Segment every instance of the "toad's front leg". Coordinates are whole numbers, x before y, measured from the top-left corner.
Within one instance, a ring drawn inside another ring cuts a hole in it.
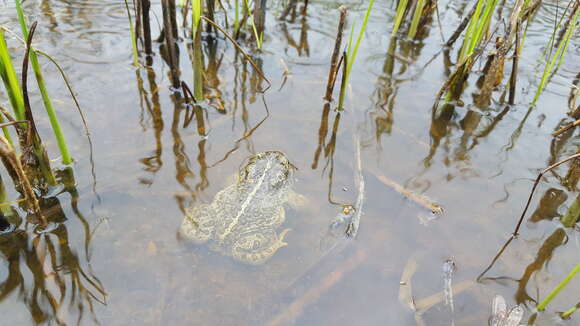
[[[186,213],[179,230],[179,234],[187,239],[197,243],[206,243],[211,237],[216,223],[212,217],[212,210],[210,205],[202,204],[197,206],[188,208],[186,209]]]

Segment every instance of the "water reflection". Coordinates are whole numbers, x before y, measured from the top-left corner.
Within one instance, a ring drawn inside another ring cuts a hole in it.
[[[308,57],[310,56],[310,49],[308,41],[308,34],[309,28],[307,16],[305,14],[301,16],[300,21],[299,37],[297,42],[292,35],[291,30],[289,32],[289,24],[294,25],[297,17],[294,9],[294,15],[291,15],[288,20],[284,14],[280,19],[281,21],[280,26],[282,33],[286,41],[287,45],[296,50],[297,54],[301,57],[303,56]],[[293,2],[295,5],[296,1],[291,1],[289,5],[290,7]]]
[[[98,319],[95,313],[95,304],[106,305],[106,294],[103,285],[93,273],[89,264],[92,232],[91,227],[78,206],[79,195],[74,185],[72,170],[61,171],[60,178],[64,185],[63,192],[56,196],[40,199],[40,205],[52,228],[37,234],[14,209],[2,218],[3,229],[0,235],[0,251],[6,263],[2,265],[3,274],[8,276],[0,284],[0,302],[8,298],[13,299],[16,292],[18,301],[25,305],[34,324],[55,323],[59,325],[69,325],[81,323],[84,319],[90,319],[93,323],[98,324]],[[70,239],[66,221],[68,220],[59,198],[64,192],[70,196],[70,209],[75,218],[81,223],[84,242],[83,255],[87,260],[83,261]]]
[[[327,14],[338,2],[312,2],[305,13],[307,1],[289,1],[284,9],[279,3],[269,8],[263,52],[248,52],[268,77],[281,75],[276,63],[283,59],[291,65],[294,82],[262,98],[263,79],[223,36],[207,29],[195,50],[189,28],[174,28],[192,13],[179,15],[178,7],[162,13],[159,1],[153,4],[152,26],[156,33],[155,13],[168,31],[153,45],[155,54],[143,58],[147,66],[134,70],[130,63],[128,27],[122,3],[42,1],[25,6],[47,26],[38,44],[59,51],[61,38],[76,67],[69,69],[83,96],[93,99],[88,114],[103,124],[93,132],[107,147],[97,145],[96,162],[108,172],[99,174],[101,187],[122,188],[113,194],[120,199],[101,208],[119,213],[114,238],[93,242],[95,227],[86,223],[75,199],[69,205],[62,193],[43,204],[55,208],[50,218],[61,223],[51,231],[38,235],[25,228],[25,217],[6,209],[0,219],[0,250],[7,259],[1,270],[9,277],[1,284],[2,302],[20,306],[35,314],[36,323],[73,324],[78,316],[89,325],[110,314],[112,321],[183,324],[221,322],[225,324],[292,324],[322,324],[330,319],[338,323],[415,325],[413,314],[401,309],[395,296],[403,263],[424,245],[429,254],[420,260],[425,271],[414,277],[417,298],[441,288],[440,258],[457,254],[453,283],[469,282],[497,251],[494,245],[481,246],[475,239],[491,239],[511,227],[510,212],[519,209],[525,181],[544,165],[554,163],[578,150],[577,131],[569,130],[550,140],[548,135],[578,118],[574,88],[555,86],[539,107],[504,106],[500,91],[478,104],[483,86],[474,74],[463,86],[464,100],[447,103],[430,112],[434,91],[453,70],[456,47],[437,56],[441,41],[434,12],[428,12],[414,41],[406,38],[405,25],[398,36],[389,39],[384,17],[393,13],[392,5],[376,4],[353,71],[353,101],[358,107],[341,112],[311,99],[322,98],[321,77],[325,76],[336,21]],[[289,210],[288,222],[296,230],[289,234],[289,244],[270,264],[248,269],[198,248],[176,245],[175,232],[184,208],[212,195],[245,154],[278,145],[300,165],[300,190],[314,203],[300,213]],[[483,279],[484,294],[471,289],[467,297],[454,291],[455,325],[481,325],[493,292],[501,290],[506,298],[532,306],[546,287],[543,272],[560,273],[559,254],[574,251],[573,241],[565,241],[574,232],[576,196],[580,163],[575,161],[545,176],[526,224],[527,233],[503,247],[490,273],[501,275]],[[361,133],[374,136],[365,140],[364,155],[369,198],[359,237],[341,250],[322,255],[317,252],[319,241],[338,207],[318,202],[338,204],[332,186],[352,177],[351,119],[371,121]],[[403,196],[376,177],[383,175],[407,181],[404,188],[429,190],[450,208],[441,218],[425,227],[409,216],[416,213]],[[116,243],[106,273],[98,273],[115,299],[99,317],[92,310],[104,300],[104,288],[91,273],[88,262],[92,250],[108,253],[110,243]],[[441,3],[442,35],[450,35],[471,4],[464,1]],[[442,325],[449,320],[448,309],[430,309],[424,322]],[[194,68],[203,73],[202,98],[195,99]],[[530,32],[530,57],[546,42]],[[255,49],[251,29],[240,39],[243,49]],[[501,206],[491,205],[506,187],[515,189]],[[350,21],[359,20],[363,5],[351,3]],[[534,77],[522,75],[522,103]],[[63,214],[79,216],[79,228],[72,230]],[[71,240],[78,231],[86,241],[77,249]],[[569,113],[547,111],[558,106],[568,100]],[[580,77],[574,69],[570,75],[576,86]],[[222,11],[214,17],[225,27]],[[522,61],[525,70],[532,71],[532,64]],[[62,110],[65,119],[72,121],[67,110]],[[135,248],[147,248],[143,257]],[[73,310],[67,310],[74,292]],[[529,125],[542,117],[544,123]],[[503,174],[495,173],[499,164]],[[516,252],[518,259],[506,255]]]
[[[323,175],[328,170],[328,187],[327,198],[329,203],[337,205],[344,205],[334,201],[332,195],[334,168],[334,153],[335,155],[337,136],[341,118],[341,112],[337,111],[333,112],[333,120],[331,133],[328,137],[329,125],[329,118],[331,110],[331,103],[326,103],[324,104],[318,132],[318,143],[311,166],[313,170],[317,170],[319,163],[320,155],[323,154],[325,161],[322,173]]]

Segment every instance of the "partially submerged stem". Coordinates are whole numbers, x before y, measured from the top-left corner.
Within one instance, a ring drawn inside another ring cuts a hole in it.
[[[39,204],[35,194],[17,155],[12,147],[4,137],[0,136],[0,155],[6,159],[12,166],[12,167],[18,176],[19,181],[22,187],[26,201],[30,205],[32,210],[40,219],[42,224],[45,225],[48,223],[45,217],[41,212]]]
[[[332,94],[334,85],[334,81],[338,72],[339,68],[339,59],[340,49],[341,45],[344,26],[346,20],[347,12],[347,8],[344,6],[339,7],[340,15],[335,44],[331,58],[331,62],[327,85],[326,93],[324,97],[326,101],[332,101]]]

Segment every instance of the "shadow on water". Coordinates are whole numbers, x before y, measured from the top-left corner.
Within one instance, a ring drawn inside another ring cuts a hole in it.
[[[98,317],[95,313],[95,304],[106,305],[106,290],[97,277],[93,274],[90,261],[92,246],[92,236],[97,226],[91,227],[78,205],[79,195],[74,185],[74,177],[70,168],[59,172],[59,178],[65,188],[58,194],[40,200],[41,207],[50,224],[47,230],[36,232],[26,221],[26,217],[22,217],[15,208],[4,212],[0,237],[0,251],[5,263],[1,267],[6,278],[0,282],[0,301],[17,299],[30,314],[30,319],[35,325],[55,323],[59,325],[72,325],[80,323],[87,318],[98,324]],[[78,221],[82,228],[74,232],[82,232],[83,248],[75,248],[70,238],[70,232],[66,225],[67,217],[59,198],[64,194],[70,195],[70,212]],[[84,254],[78,255],[77,250],[82,250]]]

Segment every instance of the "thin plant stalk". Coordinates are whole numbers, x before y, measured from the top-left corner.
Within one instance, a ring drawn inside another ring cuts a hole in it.
[[[463,57],[464,58],[470,55],[469,50],[470,46],[469,45],[471,42],[471,38],[473,37],[475,28],[481,14],[482,8],[483,8],[484,0],[479,0],[476,7],[474,14],[472,15],[467,28],[463,43],[461,49],[459,57],[459,61],[463,61]]]
[[[346,83],[347,85],[349,79],[351,70],[357,54],[359,47],[361,41],[367,26],[368,20],[375,0],[370,0],[364,19],[357,38],[356,42],[353,48],[352,43],[354,31],[354,22],[353,24],[349,38],[349,40],[347,52],[347,56],[345,62],[347,62],[345,74]],[[344,103],[344,99],[346,92],[346,87],[343,87],[340,94],[338,107],[340,111],[343,107]]]
[[[484,33],[489,29],[493,13],[499,1],[496,0],[479,0],[476,10],[470,21],[461,50],[459,58],[459,61],[463,61],[463,59],[471,55],[482,42]],[[485,8],[482,7],[485,2]]]
[[[238,34],[237,33],[239,29],[239,21],[240,23],[239,16],[239,0],[235,0],[234,7],[234,34]]]
[[[545,299],[540,302],[536,307],[538,311],[544,311],[547,306],[559,293],[574,277],[580,270],[580,263],[575,266],[567,276],[551,291]]]
[[[253,34],[255,38],[258,49],[261,50],[262,47],[263,33],[260,33],[259,35],[255,22],[255,20],[252,15],[251,22],[251,24],[253,32]],[[244,0],[246,8],[249,10],[249,5],[248,0]]]
[[[192,36],[195,38],[200,25],[201,17],[203,9],[202,0],[192,0]]]
[[[571,308],[562,313],[561,316],[563,319],[567,319],[570,318],[571,315],[579,309],[580,309],[580,303],[577,304]]]
[[[342,44],[342,38],[344,26],[346,19],[347,13],[347,9],[344,5],[339,8],[340,14],[339,22],[335,44],[331,58],[331,64],[327,84],[327,88],[326,93],[324,98],[327,102],[332,100],[332,94],[334,86],[334,82],[337,74],[340,67],[339,57],[341,44]]]
[[[24,119],[24,103],[21,90],[19,84],[10,56],[4,36],[4,30],[0,28],[0,75],[3,81],[16,119],[20,120]]]
[[[263,93],[271,87],[272,85],[268,78],[264,74],[261,70],[252,59],[236,41],[233,37],[229,35],[226,31],[214,22],[206,17],[202,17],[206,22],[210,24],[223,34],[234,46],[243,56],[250,64],[254,69],[257,74],[269,85],[264,89],[259,90],[260,93]]]
[[[392,36],[394,36],[397,32],[405,16],[408,0],[399,0],[399,1],[396,12],[395,21],[391,35]]]
[[[34,22],[32,25],[26,41],[26,51],[23,59],[22,68],[22,90],[26,120],[28,120],[28,127],[25,132],[25,136],[21,140],[21,149],[22,153],[21,160],[26,163],[27,169],[29,173],[36,172],[36,167],[49,185],[56,185],[56,180],[52,172],[46,150],[42,144],[42,141],[36,128],[28,96],[28,85],[27,87],[29,61],[31,53],[34,53],[31,47],[32,39],[38,23]],[[31,162],[37,162],[37,165]]]
[[[555,64],[558,62],[556,69],[558,69],[562,62],[571,38],[575,31],[577,19],[580,12],[579,5],[577,4],[572,14],[572,17],[569,23],[565,33],[563,41],[559,43],[558,47],[550,60],[546,65],[539,85],[533,100],[531,104],[534,106],[548,81],[550,75],[553,70]],[[555,36],[555,32],[552,36],[551,44]]]
[[[194,34],[193,53],[193,70],[194,84],[193,82],[194,90],[194,97],[197,102],[201,102],[204,98],[203,89],[203,73],[204,69],[203,64],[203,56],[201,40],[201,29],[197,29],[195,36]]]
[[[130,30],[130,35],[132,48],[133,64],[135,67],[139,66],[138,56],[137,41],[134,25],[133,23],[131,14],[127,0],[125,0],[125,5],[128,17],[129,24]]]
[[[408,34],[408,38],[414,38],[416,34],[419,24],[422,15],[426,0],[418,0],[411,23]]]
[[[45,108],[49,118],[50,123],[62,156],[62,162],[69,165],[72,161],[65,138],[60,126],[56,112],[52,104],[52,101],[49,95],[35,51],[31,49],[30,54],[30,59]],[[21,0],[15,0],[16,7],[18,18],[24,38],[27,39],[29,35],[20,1]]]

